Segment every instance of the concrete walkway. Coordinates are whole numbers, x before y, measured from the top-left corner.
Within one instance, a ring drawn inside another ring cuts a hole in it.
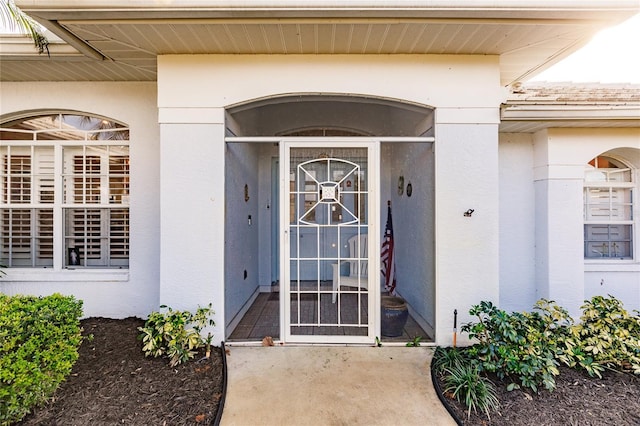
[[[288,425],[456,425],[454,421],[440,402],[433,388],[429,367],[433,350],[425,347],[321,347],[317,346],[297,347],[232,347],[227,355],[228,375],[226,400],[221,421],[221,426]]]

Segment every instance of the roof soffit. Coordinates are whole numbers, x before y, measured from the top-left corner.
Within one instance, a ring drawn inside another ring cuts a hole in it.
[[[207,7],[196,1],[173,1],[171,7],[157,5],[162,2],[147,0],[132,2],[119,0],[111,2],[92,0],[87,1],[17,0],[17,4],[61,38],[97,63],[88,66],[101,69],[102,78],[109,80],[154,80],[156,76],[156,55],[168,54],[445,54],[500,55],[501,82],[506,85],[541,71],[569,54],[588,41],[596,30],[631,16],[634,2],[617,2],[589,1],[585,2],[559,1],[552,7],[536,7],[537,2],[506,1],[504,7],[481,7],[473,0],[439,1],[378,1],[382,7],[366,7],[367,2],[293,1],[268,2],[255,0],[243,2],[209,1]],[[5,67],[9,73],[13,64],[6,61]],[[110,66],[114,68],[113,75],[105,76]],[[74,75],[81,75],[76,62]],[[52,55],[54,62],[60,57]]]

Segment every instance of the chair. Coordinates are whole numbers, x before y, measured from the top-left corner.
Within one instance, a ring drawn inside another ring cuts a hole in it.
[[[333,274],[333,293],[332,302],[335,303],[337,298],[337,293],[340,286],[347,286],[368,289],[368,238],[367,234],[359,234],[348,239],[349,253],[347,260],[342,261],[339,263],[332,264]],[[348,275],[340,275],[341,266],[348,263],[349,267]]]

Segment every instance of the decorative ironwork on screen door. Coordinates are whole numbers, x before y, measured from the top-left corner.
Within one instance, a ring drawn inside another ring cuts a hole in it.
[[[368,258],[367,235],[368,231],[367,214],[368,191],[367,184],[367,148],[336,148],[327,153],[321,149],[301,148],[291,148],[289,176],[290,237],[289,270],[289,330],[291,336],[367,336],[369,324],[368,311]]]

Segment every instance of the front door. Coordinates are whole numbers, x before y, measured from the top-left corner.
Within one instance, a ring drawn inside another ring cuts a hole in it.
[[[281,144],[280,192],[281,196],[281,270],[282,276],[281,309],[282,327],[285,341],[319,343],[372,343],[376,334],[377,308],[379,304],[379,277],[378,243],[378,207],[377,175],[379,144],[375,142],[351,142],[324,140],[320,142],[287,141]]]

